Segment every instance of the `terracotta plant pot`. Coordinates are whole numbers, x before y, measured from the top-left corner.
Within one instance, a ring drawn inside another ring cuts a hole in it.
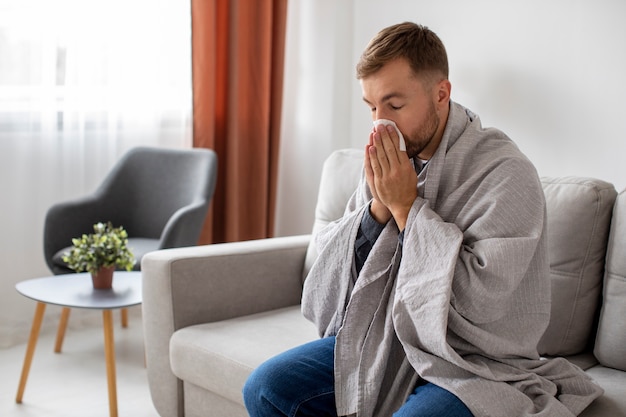
[[[91,274],[93,286],[94,289],[111,289],[112,287],[113,276],[115,269],[115,265],[110,267],[102,267],[96,272]]]

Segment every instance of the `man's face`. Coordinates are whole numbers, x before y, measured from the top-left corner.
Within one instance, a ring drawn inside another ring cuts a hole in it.
[[[412,158],[418,156],[424,159],[430,159],[441,139],[437,136],[442,133],[441,118],[437,110],[437,93],[431,87],[428,91],[423,82],[414,75],[407,61],[403,59],[397,59],[386,64],[375,73],[361,80],[364,101],[370,108],[373,120],[382,119],[393,120],[403,134],[406,143],[407,157]]]

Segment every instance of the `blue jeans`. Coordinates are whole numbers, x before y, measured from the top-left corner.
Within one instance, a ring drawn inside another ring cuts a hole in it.
[[[244,403],[251,417],[281,417],[328,416],[337,417],[334,390],[334,351],[335,337],[330,337],[311,342],[278,355],[262,364],[250,375],[243,389]],[[455,395],[431,383],[421,381],[401,408],[394,413],[392,417],[472,417],[472,413]]]

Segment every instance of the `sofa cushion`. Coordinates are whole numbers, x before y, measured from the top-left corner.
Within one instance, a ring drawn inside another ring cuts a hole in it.
[[[606,366],[626,371],[626,190],[618,196],[615,204],[607,252],[603,294],[603,301],[595,344],[594,353],[600,363]]]
[[[541,178],[546,199],[547,211],[547,226],[550,268],[550,277],[552,285],[552,302],[550,323],[538,346],[540,353],[546,355],[572,355],[592,347],[588,340],[594,336],[594,321],[597,315],[601,292],[605,258],[611,218],[616,192],[612,185],[604,181],[575,177]]]
[[[626,373],[599,365],[585,371],[591,378],[605,390],[604,395],[593,401],[578,417],[613,417],[626,416],[626,396],[624,395],[626,384]]]
[[[278,353],[318,338],[317,332],[314,325],[303,317],[299,305],[223,321],[186,327],[174,333],[170,342],[170,359],[173,373],[180,379],[215,393],[237,403],[242,403],[241,392],[247,377],[260,364]]]
[[[342,149],[333,152],[325,161],[323,166],[315,211],[315,218],[311,236],[314,238],[317,232],[329,223],[343,216],[347,202],[358,186],[363,166],[364,151],[353,149]],[[306,275],[317,257],[317,252],[315,247],[312,243],[308,248],[303,271],[303,279]],[[337,173],[341,173],[341,179],[336,178]]]

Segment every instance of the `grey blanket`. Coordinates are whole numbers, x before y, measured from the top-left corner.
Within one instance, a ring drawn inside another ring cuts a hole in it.
[[[380,235],[358,277],[354,273],[354,243],[363,214],[372,198],[364,178],[349,203],[344,216],[321,231],[315,241],[319,255],[305,282],[302,307],[304,315],[316,324],[321,336],[336,335],[335,362],[336,401],[339,415],[389,416],[402,405],[420,377],[454,393],[468,406],[475,416],[575,416],[603,392],[581,370],[563,359],[544,360],[538,356],[537,344],[549,321],[550,305],[544,195],[535,168],[510,140],[497,129],[484,129],[475,114],[452,102],[450,114],[441,145],[419,178],[425,182],[410,212],[402,244],[398,240],[399,231],[392,218]]]

